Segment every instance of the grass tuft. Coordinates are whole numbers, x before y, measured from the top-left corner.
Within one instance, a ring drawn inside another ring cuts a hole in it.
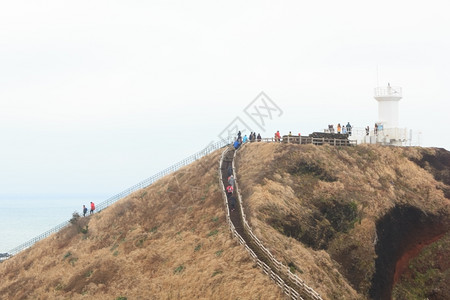
[[[175,268],[173,273],[176,274],[182,273],[183,272],[185,268],[184,265],[182,265],[178,266],[177,268]]]
[[[213,230],[208,233],[208,237],[216,235],[219,231],[216,229],[214,230]]]

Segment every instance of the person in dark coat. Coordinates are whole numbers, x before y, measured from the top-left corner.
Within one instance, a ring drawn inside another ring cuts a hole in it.
[[[85,217],[88,210],[87,207],[86,208],[84,204],[83,207],[83,217]]]
[[[352,129],[352,127],[350,123],[348,122],[346,126],[347,132],[350,136],[351,135]]]
[[[229,203],[230,203],[231,212],[232,211],[236,210],[235,209],[236,204],[236,200],[234,196],[231,196],[230,199]]]

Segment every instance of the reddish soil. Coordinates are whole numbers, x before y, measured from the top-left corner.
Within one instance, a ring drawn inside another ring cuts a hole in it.
[[[407,269],[409,265],[409,261],[419,255],[422,250],[425,246],[429,245],[437,241],[443,237],[446,234],[444,233],[430,238],[426,236],[423,237],[422,241],[415,244],[409,249],[403,253],[403,254],[400,258],[396,263],[394,276],[393,285],[395,285],[399,280],[401,276]]]

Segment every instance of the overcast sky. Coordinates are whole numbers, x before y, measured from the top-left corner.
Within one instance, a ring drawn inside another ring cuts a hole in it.
[[[264,136],[272,136],[274,131],[308,134],[314,131],[321,131],[330,124],[351,122],[356,127],[372,126],[377,120],[377,103],[373,97],[373,88],[389,83],[403,88],[399,120],[401,126],[421,132],[421,145],[450,148],[449,122],[450,100],[450,21],[447,1],[234,1],[0,1],[0,198],[70,195],[113,195],[199,150],[212,141],[237,117]],[[244,110],[263,90],[280,109],[262,129],[253,124]]]

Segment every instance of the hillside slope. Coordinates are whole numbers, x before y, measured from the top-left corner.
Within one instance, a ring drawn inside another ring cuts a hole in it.
[[[282,291],[253,264],[244,248],[231,238],[226,222],[223,204],[218,184],[217,168],[221,149],[159,181],[154,184],[123,199],[101,212],[89,217],[73,220],[73,225],[37,243],[31,248],[0,264],[0,299],[116,299],[121,296],[130,299],[283,299]]]
[[[254,143],[245,145],[237,154],[237,175],[247,216],[254,232],[278,259],[285,264],[325,299],[390,299],[442,299],[450,293],[449,258],[450,197],[450,153],[442,149],[400,148],[369,146],[345,147]],[[1,264],[0,299],[117,299],[122,296],[131,299],[283,299],[282,291],[255,267],[246,251],[231,238],[226,222],[217,173],[220,150],[143,189],[90,217],[74,219],[72,225]]]
[[[254,143],[245,146],[238,154],[236,165],[238,169],[238,179],[248,219],[254,231],[275,256],[287,265],[326,299],[390,299],[393,285],[402,281],[402,274],[428,244],[442,243],[448,238],[450,225],[450,153],[442,149],[398,148],[363,145],[355,147],[339,147],[306,145]],[[450,281],[448,268],[435,273],[422,294],[430,299],[441,299],[450,293]],[[440,246],[433,259],[437,262],[450,255],[450,250]],[[394,296],[398,299],[413,299],[413,290],[402,293],[397,290]]]

